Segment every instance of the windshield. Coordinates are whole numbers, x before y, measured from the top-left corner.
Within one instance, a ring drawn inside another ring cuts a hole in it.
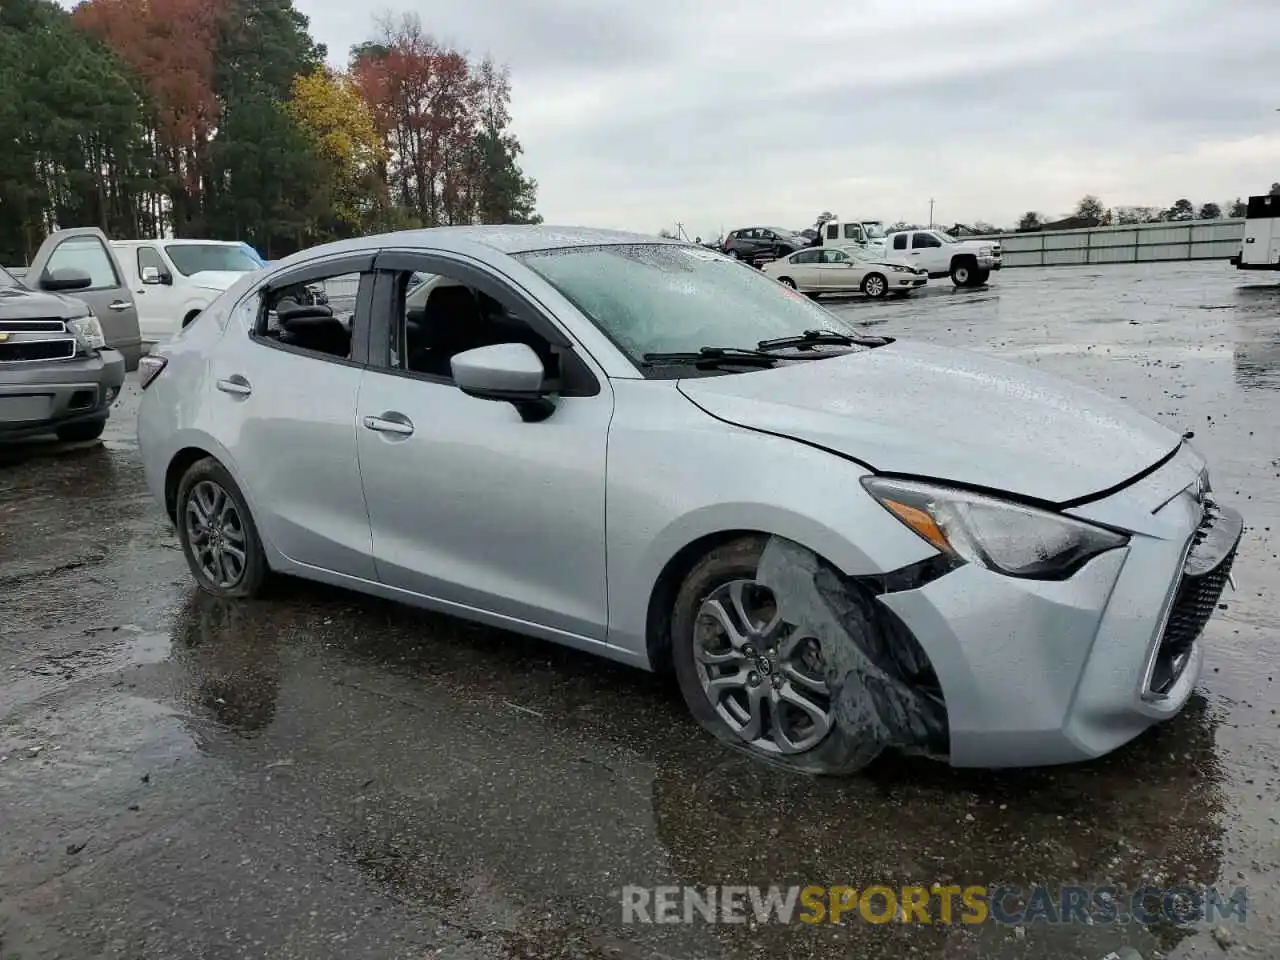
[[[886,235],[883,225],[877,222],[864,222],[863,226],[869,239],[884,239]]]
[[[702,248],[670,244],[630,244],[564,248],[516,255],[517,259],[556,288],[638,363],[648,353],[696,351],[705,346],[754,348],[760,340],[803,334],[805,330],[823,329],[858,335],[835,315],[751,267]]]
[[[250,272],[259,269],[260,265],[238,244],[171,244],[165,246],[165,251],[179,272],[185,276],[205,271]]]
[[[6,270],[2,267],[0,267],[0,288],[10,287],[19,285],[18,284],[17,280]]]

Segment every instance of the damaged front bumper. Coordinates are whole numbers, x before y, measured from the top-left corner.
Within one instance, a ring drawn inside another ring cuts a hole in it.
[[[1203,462],[1187,450],[1143,482],[1071,513],[1111,524],[1124,514],[1133,518],[1129,545],[1100,554],[1067,581],[1041,581],[1006,577],[969,563],[919,586],[887,584],[878,600],[895,613],[924,649],[940,682],[947,712],[950,762],[956,766],[996,767],[1048,765],[1078,761],[1110,752],[1154,724],[1177,713],[1188,699],[1201,668],[1202,653],[1198,639],[1228,580],[1243,525],[1237,512],[1217,505],[1187,476],[1198,477]]]

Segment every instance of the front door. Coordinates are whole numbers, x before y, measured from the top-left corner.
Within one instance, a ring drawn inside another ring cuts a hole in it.
[[[376,581],[368,520],[357,458],[355,414],[367,344],[365,310],[358,302],[351,318],[334,317],[331,325],[314,316],[284,325],[281,316],[288,301],[297,302],[299,285],[338,276],[358,282],[362,273],[371,287],[372,255],[301,268],[246,296],[233,310],[232,321],[212,357],[211,414],[255,509],[255,519],[266,539],[292,562],[372,582]]]
[[[852,269],[851,257],[844,251],[833,248],[823,248],[821,260],[817,268],[821,278],[819,282],[823,290],[846,291],[856,288],[858,284],[854,281],[858,271]]]
[[[548,632],[604,641],[607,625],[605,562],[605,480],[607,436],[613,403],[609,382],[555,344],[556,338],[568,343],[553,321],[493,274],[445,259],[407,252],[380,259],[375,311],[370,366],[362,381],[357,412],[358,447],[378,574],[384,583],[465,612],[477,611],[538,626]],[[563,385],[557,409],[543,422],[525,422],[510,403],[467,397],[452,381],[449,358],[467,349],[502,342],[526,342],[542,356],[550,376],[560,375]],[[406,318],[404,289],[413,272],[439,277],[423,307]]]
[[[132,255],[131,273],[136,277],[134,292],[139,311],[140,325],[144,338],[159,341],[166,340],[181,328],[182,291],[176,287],[174,273],[154,245],[141,244],[131,251],[121,247],[120,253],[122,257]],[[160,282],[144,284],[141,279],[143,270],[148,267],[154,268],[160,276]]]
[[[124,274],[112,252],[105,235],[96,228],[73,228],[55,232],[47,238],[37,252],[24,279],[29,288],[39,289],[40,278],[47,271],[71,268],[87,273],[91,279],[90,287],[69,294],[88,304],[101,324],[107,345],[121,352],[125,357],[128,370],[136,369],[141,349],[138,314]]]

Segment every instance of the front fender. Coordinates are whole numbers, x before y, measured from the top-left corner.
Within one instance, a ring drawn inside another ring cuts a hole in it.
[[[609,643],[644,657],[649,601],[668,563],[689,545],[709,536],[733,532],[756,532],[780,536],[804,546],[849,576],[885,573],[932,556],[936,551],[896,520],[866,493],[859,481],[867,469],[815,447],[721,422],[707,415],[666,382],[614,381],[616,406],[608,444],[607,549],[609,608]]]

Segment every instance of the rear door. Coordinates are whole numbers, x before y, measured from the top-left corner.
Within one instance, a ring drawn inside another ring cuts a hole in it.
[[[96,228],[85,227],[56,231],[46,239],[33,259],[25,279],[26,286],[41,290],[41,279],[47,271],[69,268],[85,271],[91,278],[90,287],[70,294],[86,302],[100,321],[107,345],[124,354],[127,370],[136,370],[141,350],[138,314],[125,274],[114,254],[104,233]]]

